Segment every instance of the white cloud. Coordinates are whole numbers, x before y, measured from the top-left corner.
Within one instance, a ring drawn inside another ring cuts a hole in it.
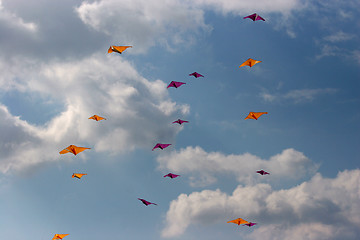
[[[355,38],[356,36],[357,35],[346,33],[343,32],[343,31],[339,31],[331,35],[324,37],[324,40],[330,42],[334,43],[337,42],[341,42],[350,40]]]
[[[180,128],[174,128],[170,123],[175,119],[189,112],[189,106],[177,104],[170,99],[166,87],[166,83],[160,80],[149,81],[138,74],[136,70],[129,62],[122,60],[121,56],[115,55],[92,55],[94,56],[77,61],[40,63],[25,60],[17,63],[16,67],[11,67],[12,62],[7,63],[3,60],[0,65],[5,69],[8,63],[7,74],[3,75],[0,82],[3,86],[8,82],[13,82],[7,87],[8,91],[16,88],[18,91],[36,93],[63,105],[66,109],[43,125],[35,126],[10,114],[6,107],[2,106],[2,129],[6,129],[7,134],[1,134],[0,141],[4,143],[0,159],[0,171],[6,172],[12,169],[19,169],[45,162],[59,159],[59,151],[71,144],[94,148],[90,151],[106,151],[117,153],[131,151],[137,148],[146,148],[150,149],[159,141],[172,141]],[[87,119],[94,114],[107,117],[107,121],[97,122]]]
[[[9,28],[13,28],[30,32],[36,32],[38,28],[38,27],[35,23],[31,22],[27,22],[22,19],[22,18],[7,10],[3,7],[2,2],[1,0],[0,1],[0,23],[2,22]]]
[[[302,153],[293,149],[286,149],[281,153],[271,157],[269,160],[264,160],[254,155],[247,153],[240,155],[225,155],[219,152],[212,152],[208,153],[198,146],[194,148],[189,146],[187,148],[172,152],[168,154],[163,154],[156,159],[159,163],[159,168],[166,169],[182,174],[187,173],[191,173],[196,174],[196,177],[190,177],[191,184],[195,186],[199,185],[202,186],[213,183],[218,179],[213,175],[220,174],[234,174],[239,182],[254,183],[268,178],[256,175],[256,171],[263,169],[271,173],[271,180],[278,180],[282,178],[299,179],[305,176],[313,174],[317,169],[318,166],[314,163]]]
[[[261,93],[260,96],[262,98],[267,102],[284,101],[292,100],[295,103],[311,102],[312,101],[317,97],[321,95],[329,94],[333,94],[337,92],[337,89],[329,88],[326,88],[322,89],[302,89],[292,90],[286,93],[280,94],[281,93],[272,94],[265,92]]]
[[[269,184],[259,184],[252,186],[238,186],[230,196],[218,190],[214,191],[208,190],[179,195],[177,199],[172,201],[166,216],[166,225],[162,232],[162,237],[173,237],[184,233],[188,226],[204,222],[208,224],[222,223],[226,224],[226,221],[240,217],[258,223],[251,234],[247,235],[245,239],[264,239],[268,240],[277,239],[353,239],[360,234],[360,200],[360,170],[356,170],[340,172],[337,177],[332,179],[325,178],[317,173],[310,181],[304,182],[298,186],[284,190],[273,190]]]

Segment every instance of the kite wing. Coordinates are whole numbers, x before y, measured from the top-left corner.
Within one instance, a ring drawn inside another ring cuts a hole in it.
[[[128,48],[132,48],[132,46],[110,46],[109,50],[108,48],[108,53],[116,52],[120,54],[125,50]]]
[[[168,88],[173,87],[177,88],[184,84],[187,84],[183,82],[179,82],[173,81],[166,87]]]
[[[163,177],[167,177],[174,178],[181,176],[180,175],[170,173],[166,175]]]
[[[189,76],[194,76],[196,78],[200,77],[204,77],[204,76],[196,72],[192,72],[194,73],[189,74]]]
[[[55,234],[52,240],[61,239],[62,239],[66,236],[70,234]]]
[[[253,119],[257,120],[260,116],[264,114],[268,114],[268,112],[250,112],[246,118],[245,117],[245,121],[247,119]]]
[[[250,223],[243,225],[244,227],[245,225],[250,227],[256,225],[257,223],[248,222]]]
[[[261,20],[265,21],[266,20],[257,14],[255,13],[253,14],[252,14],[243,18],[244,19],[248,18],[254,21]]]
[[[249,222],[241,218],[240,218],[226,222],[229,223],[234,223],[238,225],[243,224],[249,223]]]
[[[138,200],[142,201],[143,204],[147,206],[153,204],[153,205],[157,205],[157,204],[150,202],[144,199],[138,198]]]
[[[87,174],[77,173],[73,173],[72,178],[76,178],[81,179],[84,175],[88,175]]]
[[[66,148],[59,152],[60,154],[64,154],[70,152],[74,154],[75,155],[76,155],[81,152],[88,149],[90,149],[92,148],[78,147],[74,145],[70,145],[70,146]]]
[[[188,121],[183,120],[179,119],[171,123],[177,123],[181,125],[183,123],[187,123]]]
[[[101,117],[97,115],[94,115],[88,118],[91,119],[98,121],[102,120],[106,120],[106,118]]]
[[[163,150],[165,148],[166,148],[172,144],[165,144],[157,143],[153,149],[152,150],[152,151],[157,148],[159,148]]]

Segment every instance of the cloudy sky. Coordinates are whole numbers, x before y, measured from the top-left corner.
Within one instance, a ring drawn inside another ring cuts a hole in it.
[[[360,168],[358,150],[360,146],[360,39],[359,0],[260,0],[256,1],[228,0],[112,0],[85,1],[79,0],[48,1],[0,0],[0,230],[2,239],[50,239],[57,233],[67,233],[67,240],[130,239],[241,239],[252,240],[295,239],[357,239],[360,234]],[[58,153],[71,144],[91,148],[76,156]],[[258,224],[251,228],[225,222],[240,217]],[[110,45],[133,45],[122,54],[106,53]],[[250,111],[269,113],[256,120],[243,120]],[[255,22],[242,18],[256,12],[267,20]],[[263,61],[252,67],[239,67],[247,58]],[[151,151],[156,143],[172,143],[167,149]],[[166,88],[171,81],[186,82],[179,88]],[[99,122],[87,119],[94,114],[108,118]],[[143,198],[159,205],[145,206],[136,198]],[[75,172],[88,173],[81,180],[70,177]],[[197,79],[188,75],[195,70],[206,77]],[[171,122],[180,118],[190,122],[180,126]],[[163,178],[169,172],[182,175],[175,179]],[[271,175],[262,176],[255,173],[262,168]]]

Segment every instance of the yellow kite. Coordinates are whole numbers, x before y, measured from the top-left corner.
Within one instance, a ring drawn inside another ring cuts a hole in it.
[[[246,224],[249,223],[249,222],[241,218],[240,218],[226,222],[229,223],[234,223],[238,225],[242,224]]]
[[[122,54],[122,52],[128,48],[132,48],[132,46],[110,46],[109,50],[108,48],[108,53],[116,52],[120,54]]]
[[[61,154],[72,153],[75,155],[76,155],[81,152],[88,149],[90,149],[92,148],[78,147],[74,145],[71,145],[59,152]]]
[[[62,239],[66,236],[70,234],[55,234],[52,240],[61,239]]]
[[[268,114],[268,112],[250,112],[246,118],[245,117],[245,121],[247,119],[253,119],[257,120],[260,116],[264,114]]]
[[[261,61],[254,60],[250,58],[247,60],[238,67],[248,66],[251,67],[258,63],[263,62]]]
[[[98,121],[102,120],[106,120],[106,118],[101,117],[97,115],[94,115],[88,118],[91,119]]]
[[[84,175],[88,175],[87,174],[77,173],[73,173],[72,178],[76,178],[81,179]]]

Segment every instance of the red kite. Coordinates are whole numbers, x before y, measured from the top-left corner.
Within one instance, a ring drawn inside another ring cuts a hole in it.
[[[165,144],[157,143],[153,149],[152,150],[152,151],[157,148],[159,148],[163,150],[165,148],[166,148],[172,144]]]
[[[204,77],[204,76],[196,72],[192,72],[194,73],[189,74],[189,76],[194,76],[196,78],[200,77]]]
[[[244,66],[248,66],[251,67],[258,63],[263,62],[261,61],[254,60],[250,58],[247,60],[239,66],[239,68]]]
[[[267,175],[271,174],[263,170],[258,171],[256,172],[262,175]]]
[[[132,46],[110,46],[109,50],[108,48],[108,53],[116,52],[120,54],[122,54],[122,52],[128,48],[132,48]]]
[[[168,177],[173,179],[174,178],[181,176],[176,174],[170,173],[169,173],[163,177]]]
[[[72,153],[75,155],[76,155],[81,152],[88,149],[90,149],[92,148],[78,147],[74,145],[71,145],[59,152],[61,154]]]
[[[72,178],[76,178],[81,179],[84,175],[88,175],[87,174],[77,173],[73,173]]]
[[[268,114],[268,112],[250,112],[246,118],[245,117],[245,121],[247,119],[253,119],[257,120],[260,116],[264,114]]]
[[[154,203],[152,203],[150,202],[140,198],[137,199],[141,201],[142,201],[143,204],[147,206],[153,204],[154,205],[158,205]]]
[[[106,120],[106,118],[101,117],[97,115],[94,115],[90,117],[87,119],[92,119],[98,121],[102,120]]]
[[[179,119],[171,123],[179,123],[177,124],[182,125],[184,123],[188,123],[188,121],[183,120]]]
[[[250,222],[247,221],[242,219],[243,218],[240,218],[226,222],[229,223],[234,223],[238,225],[242,224],[246,224]]]
[[[258,223],[254,223],[250,222],[242,226],[246,226],[245,225],[250,227],[256,225]]]
[[[62,239],[66,236],[70,234],[55,234],[52,240],[61,239]]]
[[[248,18],[254,21],[263,20],[264,21],[266,20],[257,14],[255,12],[254,14],[247,16],[242,19],[244,19]]]
[[[187,84],[183,82],[179,82],[173,81],[166,87],[168,88],[173,87],[177,88],[184,84]]]

